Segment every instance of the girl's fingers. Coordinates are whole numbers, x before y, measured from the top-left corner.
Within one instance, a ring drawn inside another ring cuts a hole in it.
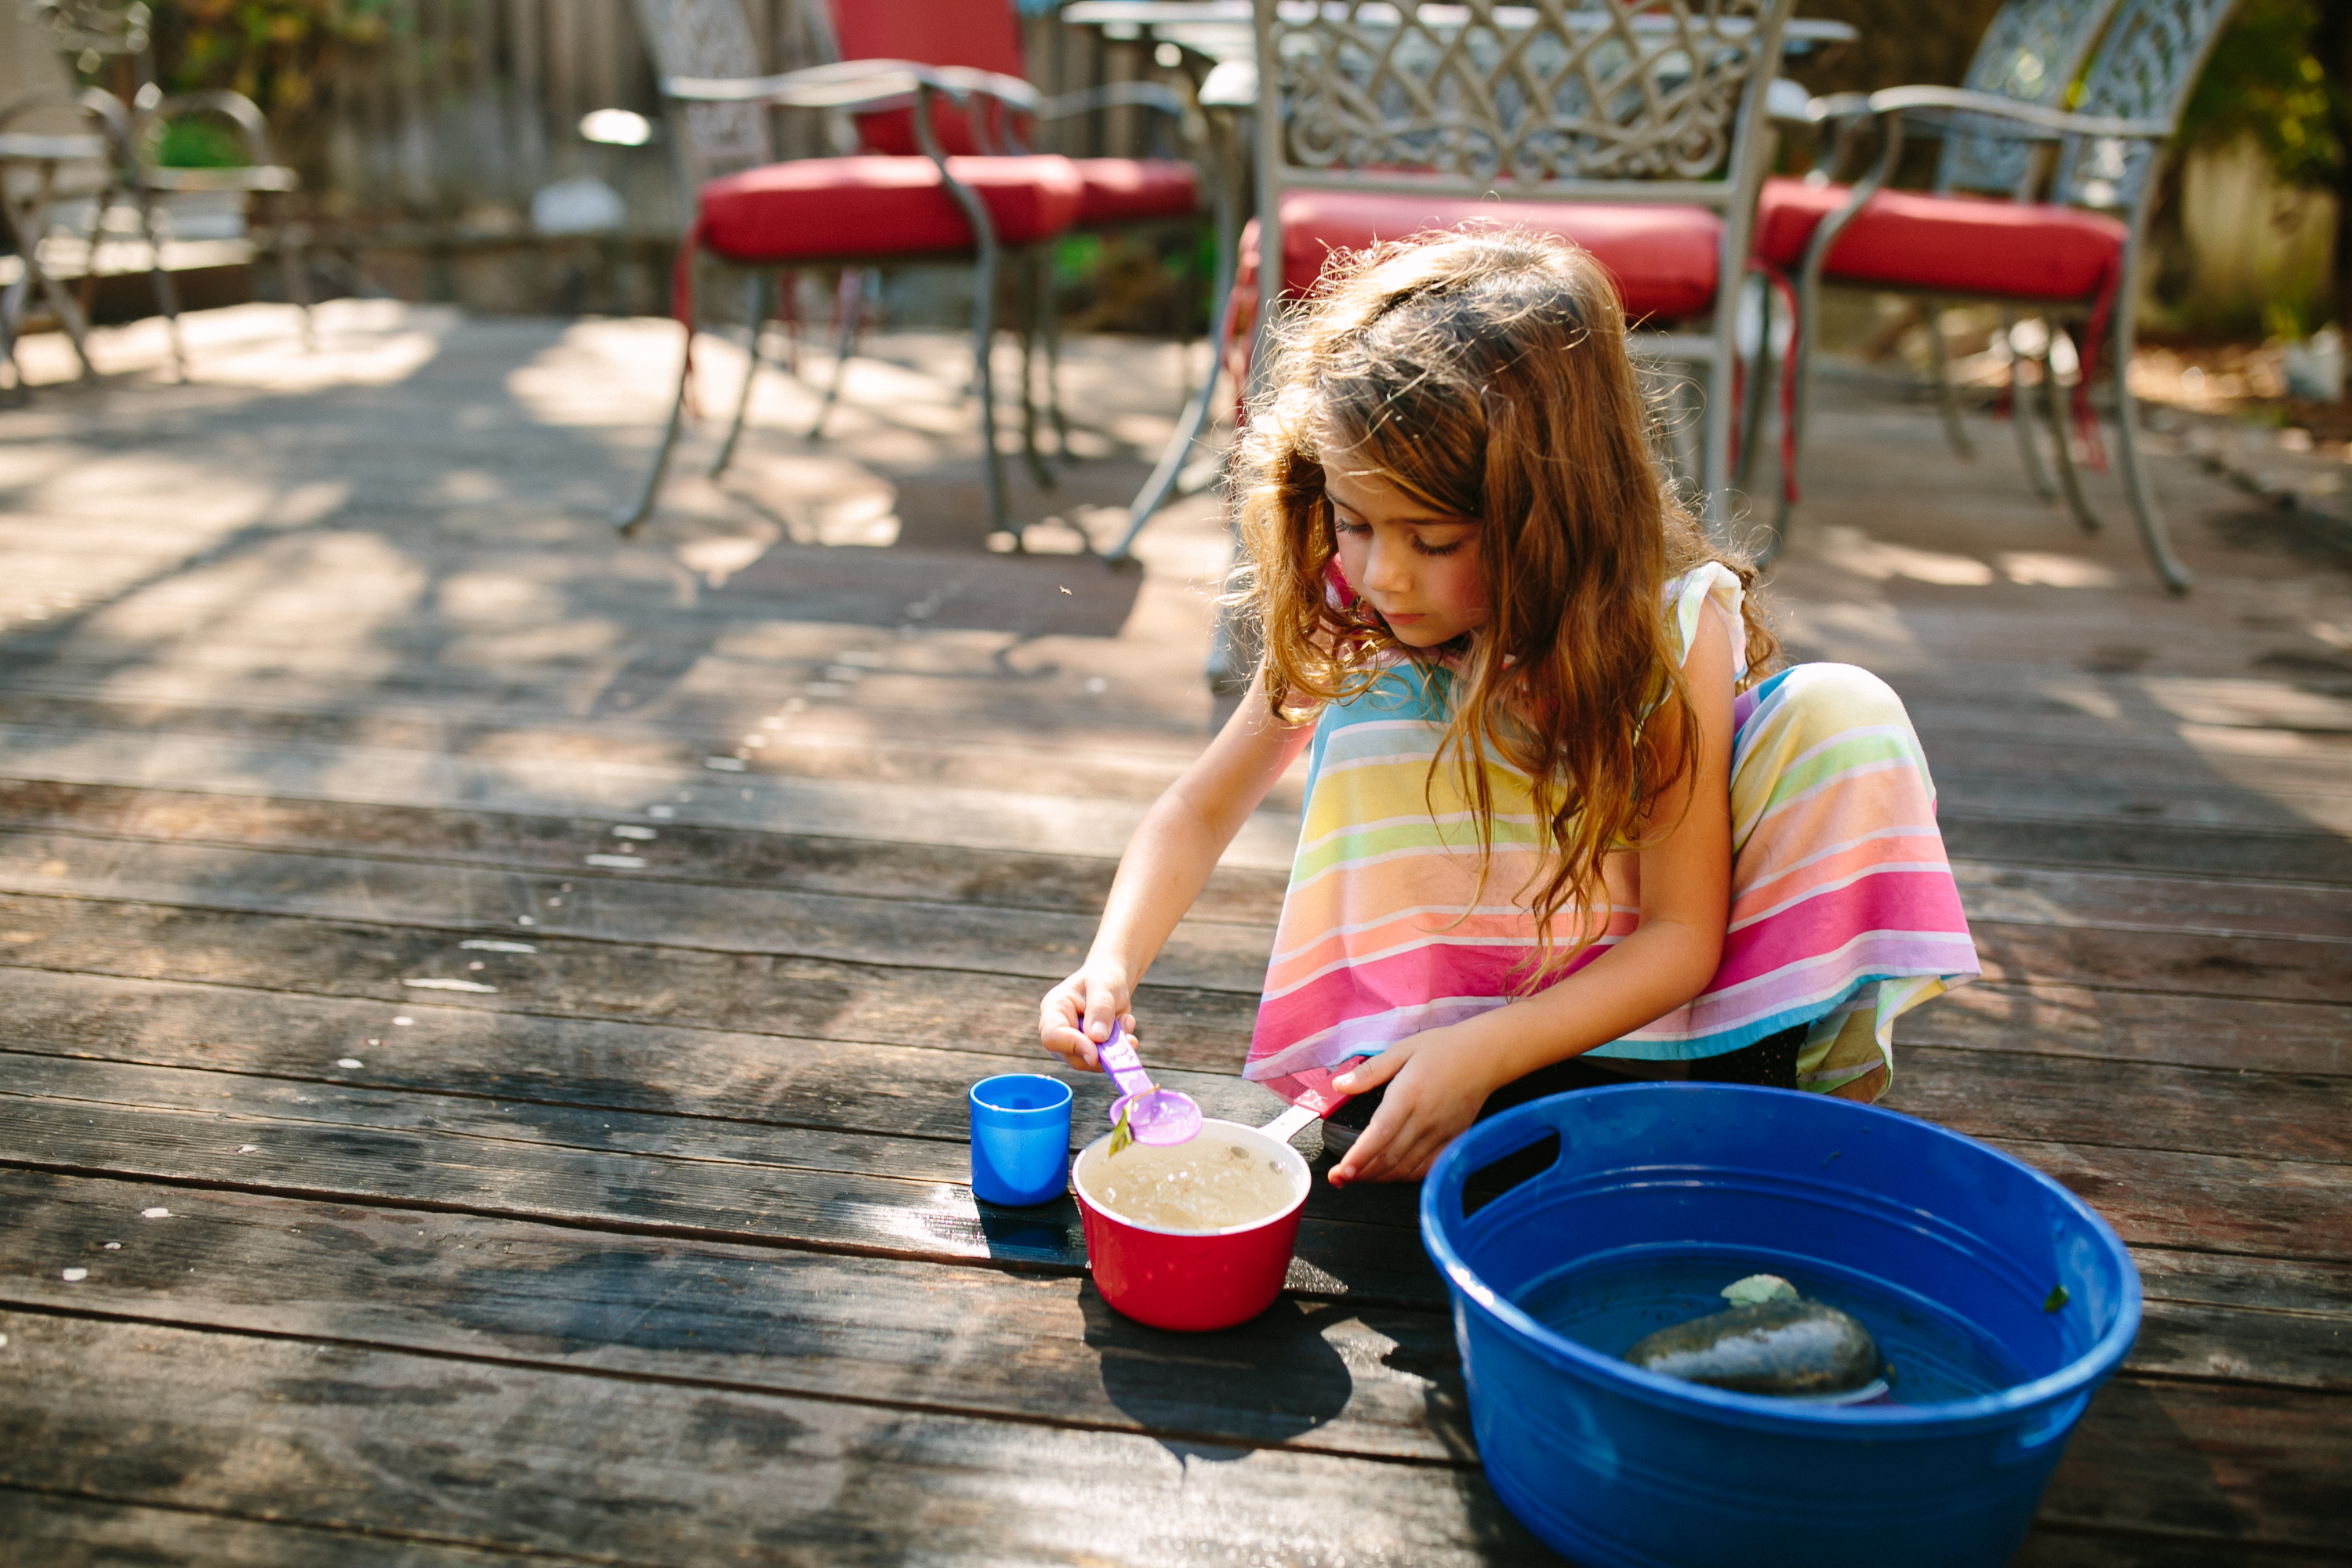
[[[1358,1065],[1332,1079],[1334,1087],[1351,1096],[1360,1095],[1386,1083],[1397,1074],[1409,1058],[1409,1053],[1393,1047],[1377,1056],[1359,1061]]]

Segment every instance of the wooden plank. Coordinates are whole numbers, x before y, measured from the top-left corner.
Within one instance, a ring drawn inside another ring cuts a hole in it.
[[[2331,1003],[2352,1001],[2352,967],[2344,964],[2342,950],[2334,943],[2132,932],[1970,920],[1984,977],[2011,983],[2095,984],[2149,993],[2188,994],[2218,997]]]
[[[1088,1549],[1121,1562],[1198,1562],[1283,1518],[1313,1519],[1318,1542],[1414,1562],[1521,1560],[1530,1550],[1471,1472],[1303,1453],[1128,1436],[730,1391],[718,1392],[394,1352],[2,1312],[20,1376],[20,1398],[0,1412],[0,1479],[16,1485],[517,1548],[564,1548],[591,1529],[600,1548],[625,1558],[687,1525],[701,1539],[744,1540],[751,1508],[811,1561],[869,1561],[874,1544],[938,1561]],[[2095,1398],[2044,1499],[2043,1518],[2068,1527],[2158,1532],[2219,1546],[2242,1541],[2336,1547],[2347,1460],[2333,1395],[2166,1384],[2125,1376]],[[1179,1541],[1132,1534],[1158,1505]],[[1136,1525],[1087,1515],[1115,1506],[1141,1511]],[[1083,1536],[1041,1534],[1071,1518],[1085,1519]],[[800,1484],[773,1486],[780,1467]]]
[[[610,819],[378,805],[0,780],[0,826],[193,844],[377,856],[553,873],[568,879],[591,852],[648,853],[614,837]],[[996,905],[1095,915],[1108,896],[1116,862],[1096,858],[830,837],[725,827],[640,815],[632,824],[658,831],[654,855],[671,866],[690,865],[698,879],[812,892]],[[1199,917],[1271,924],[1279,914],[1287,871],[1221,866],[1192,909]]]
[[[12,1215],[12,1256],[0,1259],[0,1305],[455,1354],[520,1365],[605,1371],[711,1385],[1143,1431],[1179,1432],[1238,1443],[1460,1463],[1475,1455],[1450,1327],[1442,1312],[1288,1300],[1246,1327],[1204,1341],[1155,1334],[1105,1309],[1087,1282],[697,1242],[658,1242],[455,1215],[343,1205],[0,1169],[0,1200]],[[2132,1370],[2313,1389],[2352,1389],[2351,1311],[2321,1314],[2183,1304],[2151,1295]],[[132,1218],[152,1206],[171,1209],[169,1223]],[[64,1267],[86,1268],[88,1279],[64,1282]],[[1085,1344],[1076,1356],[1044,1349]]]
[[[12,1093],[0,1093],[0,1158],[43,1168],[411,1203],[675,1234],[1074,1268],[1081,1259],[1075,1209],[1065,1201],[993,1226],[962,1186],[964,1150],[953,1143],[797,1127],[758,1127],[532,1102],[509,1102],[19,1056],[9,1058]],[[2043,1169],[2095,1205],[2129,1244],[2322,1262],[2352,1262],[2352,1171],[2343,1165],[1998,1137],[1985,1140]],[[1299,1256],[1331,1282],[1312,1288],[1412,1301],[1434,1300],[1435,1283],[1395,1210],[1411,1201],[1402,1187],[1337,1193],[1317,1184]],[[1389,1225],[1321,1216],[1384,1212]]]
[[[663,955],[765,946],[707,913],[720,898],[704,889],[659,891],[659,879],[570,878],[585,897],[551,910],[547,899],[569,899],[557,880],[463,868],[446,881],[423,868],[368,862],[363,895],[352,892],[352,870],[324,859],[290,856],[270,865],[288,890],[265,899],[250,881],[251,865],[226,852],[187,849],[179,861],[206,870],[223,904],[299,904],[306,883],[317,914],[344,922],[374,919],[380,910],[461,934],[543,935],[539,920],[562,920],[590,935],[607,930],[624,939],[672,935],[639,927],[639,911],[668,902],[701,930],[686,932],[697,946],[663,948]],[[2352,1001],[2352,967],[2343,963],[2340,943],[1979,921],[1973,924],[1986,978],[2014,983],[2091,984],[2196,995],[2318,1002]],[[791,910],[799,922],[771,952],[800,936],[815,953],[852,960],[961,964],[976,973],[1008,972],[1049,980],[1075,963],[1091,938],[1091,921],[1036,913],[1004,918],[938,906],[876,904],[854,942],[835,946],[818,915],[860,913],[856,901],[780,894],[772,905],[745,891],[740,908]],[[1152,972],[1156,980],[1253,994],[1263,979],[1258,957],[1272,932],[1238,922],[1193,921]],[[16,881],[24,888],[71,885],[73,867],[44,850],[45,858],[18,865]],[[969,945],[931,957],[916,944],[944,930]],[[24,913],[18,929],[37,930],[79,915]],[[1011,942],[1002,925],[1028,927],[1030,941]],[[121,860],[135,877],[142,858],[124,847]],[[0,906],[22,911],[27,903],[0,890]]]
[[[748,1242],[941,1262],[1079,1272],[1087,1254],[1073,1199],[1019,1210],[976,1205],[969,1189],[968,1151],[961,1144],[773,1125],[758,1127],[531,1103],[494,1102],[11,1056],[7,1088],[0,1090],[0,1162],[48,1171],[218,1185],[285,1195],[425,1207],[638,1234]],[[1318,1182],[1300,1231],[1291,1284],[1302,1291],[1418,1306],[1443,1300],[1443,1289],[1410,1226],[1333,1217],[1335,1208],[1393,1212],[1411,1202],[1401,1189],[1359,1200]]]
[[[297,854],[47,834],[0,834],[0,889],[382,924],[417,924],[481,935],[551,937],[1024,975],[1050,985],[1081,963],[1095,934],[1093,917],[1003,906],[982,910],[951,900],[798,892],[678,879],[679,866],[665,876],[651,858],[660,845],[589,837],[590,851],[640,861],[645,870],[615,872],[587,864],[565,874],[318,854]],[[1274,931],[1268,925],[1194,919],[1184,921],[1150,971],[1163,984],[1249,992],[1262,987]]]
[[[402,1014],[421,1023],[393,1028],[381,1006],[333,999],[26,973],[0,1026],[0,1042],[19,1052],[337,1084],[759,1121],[952,1141],[965,1137],[964,1087],[992,1071],[1040,1070],[1057,1065],[1022,1041],[1004,1042],[998,1056],[945,1041],[917,1047],[467,1013]],[[2352,1150],[2345,1103],[2352,1080],[1986,1054],[1974,1050],[1915,1045],[1902,1049],[1888,1106],[1978,1135],[2027,1136],[2093,1146],[2115,1142],[2249,1157],[2342,1163]],[[1194,1095],[1213,1115],[1255,1124],[1281,1109],[1274,1096],[1233,1076],[1237,1051],[1216,1072],[1165,1071],[1166,1082]],[[1097,1131],[1110,1089],[1099,1074],[1071,1075],[1076,1140]],[[2127,1124],[2115,1119],[2118,1103],[2147,1108]]]
[[[321,1526],[287,1525],[258,1518],[235,1518],[181,1509],[156,1508],[0,1487],[0,1539],[9,1541],[17,1568],[117,1568],[134,1563],[201,1563],[209,1568],[512,1568],[512,1554],[402,1539]],[[541,1560],[562,1563],[613,1563],[615,1558],[541,1553]]]
[[[0,1407],[0,1481],[16,1486],[519,1552],[593,1550],[615,1558],[675,1561],[681,1541],[729,1543],[745,1562],[796,1564],[1092,1560],[1178,1567],[1248,1556],[1270,1538],[1304,1543],[1308,1561],[1394,1561],[1433,1564],[1553,1562],[1498,1506],[1475,1471],[1015,1423],[504,1366],[390,1352],[5,1312],[19,1395]]]
[[[2195,997],[2053,984],[2011,984],[1979,981],[1948,994],[1903,1018],[1896,1029],[1898,1053],[1916,1044],[2122,1060],[2138,1060],[2223,1069],[2341,1075],[2352,1072],[2352,1017],[2340,1005]]]
[[[2082,776],[1993,774],[1972,770],[1936,767],[1938,807],[1976,816],[2104,823],[2125,822],[2210,829],[2242,829],[2342,836],[2352,832],[2352,799],[2335,791],[2305,790],[2281,784],[2258,789],[2198,777],[2194,759],[2179,758],[2180,776],[2169,784],[2117,782]]]
[[[2352,1221],[2339,1229],[2330,1212],[2352,1198],[2352,1184],[2342,1166],[2208,1156],[2118,1147],[2076,1147],[2052,1142],[1988,1136],[1983,1141],[2040,1168],[2094,1205],[2128,1245],[2334,1263],[2352,1262]]]
[[[2044,1493],[2039,1519],[2074,1529],[2128,1530],[2204,1541],[2222,1562],[2240,1542],[2273,1542],[2342,1552],[2344,1498],[2352,1495],[2352,1445],[2346,1444],[2342,1396],[2247,1386],[2170,1382],[2126,1374],[2110,1382],[2095,1399]]]
[[[2122,932],[2172,932],[2221,936],[2283,936],[2312,942],[2352,942],[2352,901],[2341,889],[2284,882],[2205,878],[2195,880],[2121,871],[2081,871],[1990,866],[1960,859],[1952,865],[1963,905],[1972,923],[2064,926]]]
[[[265,707],[209,682],[189,682],[184,698],[139,701],[121,689],[138,678],[86,686],[43,670],[0,686],[0,723],[75,731],[166,731],[248,743],[370,744],[454,752],[532,751],[635,763],[697,766],[712,750],[754,749],[761,769],[803,775],[908,779],[941,785],[1025,792],[1061,789],[1075,798],[1151,798],[1198,755],[1208,736],[1202,723],[1138,725],[1123,707],[1097,713],[1106,695],[1084,690],[1058,723],[1006,723],[983,713],[959,712],[946,727],[939,711],[902,712],[860,697],[855,705],[790,707],[774,691],[668,696],[650,711],[607,711],[604,699],[586,713],[562,693],[523,689],[438,699],[325,689],[299,703],[281,691]],[[818,659],[814,675],[859,670]]]
[[[2292,731],[2181,725],[2092,737],[2082,734],[2078,719],[2059,728],[2042,728],[2007,713],[1998,722],[1940,723],[1916,711],[1912,715],[1928,752],[1939,785],[1957,774],[2021,778],[2061,773],[2066,777],[2130,787],[2227,789],[2269,796],[2273,790],[2335,799],[2352,794],[2346,769],[2352,753],[2346,738]]]
[[[0,895],[0,965],[244,986],[271,992],[373,999],[383,1023],[397,1013],[416,1017],[419,1028],[440,1028],[474,1013],[604,1018],[823,1038],[974,1046],[983,1051],[1026,1058],[1034,1047],[1041,987],[1033,979],[962,972],[579,942],[510,931],[539,947],[535,955],[473,954],[457,945],[465,933]],[[1234,1071],[1241,1059],[1257,1006],[1255,994],[1144,985],[1137,996],[1155,1063],[1197,1071]],[[494,964],[499,994],[467,996],[460,1005],[399,984],[437,964],[458,975],[476,955]]]
[[[0,774],[22,779],[430,807],[460,806],[536,815],[592,816],[641,822],[648,804],[673,804],[686,821],[875,840],[1117,858],[1141,816],[1142,802],[1080,801],[1066,795],[957,789],[865,780],[800,779],[660,764],[526,757],[481,759],[388,747],[247,744],[200,736],[136,736],[0,725]],[[1287,869],[1296,846],[1297,821],[1279,813],[1260,813],[1246,823],[1224,858],[1227,864]]]
[[[20,1051],[271,1076],[693,1115],[786,1119],[877,1132],[950,1139],[965,1135],[964,1086],[993,1072],[1062,1069],[1034,1044],[1034,1032],[992,1036],[959,1030],[953,996],[940,994],[936,1014],[910,1018],[898,1043],[877,1046],[852,1035],[829,1038],[407,1005],[396,1014],[380,1002],[18,969],[8,973],[9,1005],[0,1013],[0,1043]],[[1220,1053],[1200,1044],[1201,1070],[1162,1066],[1164,1078],[1228,1120],[1262,1121],[1281,1107],[1269,1092],[1238,1079],[1242,1039],[1228,1037]],[[1078,1100],[1073,1116],[1084,1127],[1108,1105],[1105,1079],[1069,1074]],[[341,1069],[333,1064],[356,1054],[364,1069]],[[389,1026],[394,1015],[415,1020],[407,1027]],[[1155,1063],[1168,1057],[1153,1040]]]
[[[1014,724],[923,698],[933,684],[961,700],[968,681],[956,673],[867,672],[849,701],[789,710],[778,700],[772,678],[762,690],[666,699],[651,712],[601,700],[592,712],[556,691],[451,692],[436,700],[321,694],[310,703],[256,705],[211,683],[191,683],[187,698],[135,701],[117,679],[96,684],[44,671],[0,690],[0,723],[78,731],[170,732],[259,747],[275,743],[390,745],[440,752],[590,755],[610,763],[697,768],[707,752],[749,746],[759,773],[804,777],[860,778],[1024,793],[1058,788],[1075,796],[1150,800],[1198,752],[1206,731],[1190,711],[1144,725],[1125,699],[1148,679],[1142,671],[1123,678],[1118,702],[1079,686],[1058,718],[1038,711]],[[2352,831],[2352,795],[2341,746],[2309,744],[2311,754],[2230,759],[2238,777],[2197,749],[1991,744],[1973,735],[1962,742],[1927,741],[1945,812],[2085,822],[2327,834]],[[793,682],[861,671],[815,649]]]
[[[704,1242],[657,1241],[492,1219],[0,1170],[0,1202],[10,1215],[10,1256],[0,1259],[0,1295],[9,1306],[457,1355],[511,1365],[663,1378],[683,1384],[1115,1430],[1184,1433],[1197,1439],[1460,1465],[1475,1463],[1449,1321],[1444,1312],[1286,1300],[1246,1326],[1209,1338],[1174,1336],[1139,1326],[1106,1307],[1089,1281]],[[171,1210],[167,1222],[137,1217],[150,1206]],[[86,1280],[64,1282],[67,1266],[86,1267]]]
[[[1988,862],[2034,864],[2320,882],[2339,887],[2352,883],[2352,845],[2332,835],[2185,828],[2159,822],[2111,823],[2050,817],[1980,816],[1940,801],[1937,820],[1950,855]]]
[[[2352,1163],[2352,1078],[2294,1077],[2140,1063],[2097,1062],[1915,1046],[1901,1053],[1886,1106],[1979,1137],[2031,1136],[2086,1147],[2106,1144],[2337,1163]],[[2116,1117],[2119,1105],[2135,1108],[2128,1120]]]
[[[2150,1532],[2111,1531],[2046,1519],[2040,1521],[2009,1568],[2211,1568],[2220,1561],[2236,1568],[2314,1568],[2319,1564],[2342,1563],[2342,1553],[2332,1547],[2294,1546],[2235,1539],[2221,1544],[2203,1536],[2169,1537]]]
[[[1087,858],[849,840],[711,827],[664,819],[630,826],[657,834],[656,840],[614,841],[605,820],[246,797],[5,780],[0,783],[0,826],[113,838],[389,857],[573,874],[588,853],[630,852],[661,869],[703,880],[825,892],[992,903],[1093,913],[1108,891],[1111,865]],[[2140,874],[2031,869],[1955,858],[1965,904],[1977,919],[2095,925],[2120,930],[2156,929],[2352,938],[2352,908],[2337,890],[2291,881],[2204,878],[2192,882]],[[1223,866],[1193,910],[1200,918],[1273,923],[1286,879],[1282,871]],[[26,848],[18,857],[74,862],[75,853]]]

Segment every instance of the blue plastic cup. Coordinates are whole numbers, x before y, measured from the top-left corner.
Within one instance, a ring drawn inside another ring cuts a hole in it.
[[[982,1079],[970,1089],[971,1184],[976,1198],[994,1204],[1026,1206],[1049,1202],[1062,1195],[1067,1186],[1073,1095],[1069,1087],[1059,1079],[1038,1074],[1004,1074]]]

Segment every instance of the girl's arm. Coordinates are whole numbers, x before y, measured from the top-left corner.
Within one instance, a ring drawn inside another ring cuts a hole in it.
[[[1731,856],[1729,784],[1734,686],[1729,636],[1721,615],[1705,615],[1684,669],[1700,736],[1696,768],[1660,801],[1651,821],[1673,830],[1663,841],[1640,852],[1640,922],[1636,931],[1573,974],[1537,994],[1460,1023],[1411,1036],[1334,1081],[1344,1093],[1360,1094],[1385,1082],[1390,1087],[1370,1124],[1328,1178],[1333,1182],[1418,1178],[1453,1139],[1471,1124],[1489,1093],[1531,1071],[1619,1038],[1690,1001],[1709,982],[1719,964],[1728,913]],[[1664,708],[1654,721],[1679,723],[1678,711]]]
[[[1283,725],[1269,714],[1261,672],[1232,718],[1197,761],[1156,801],[1131,838],[1123,855],[1090,952],[1082,966],[1046,994],[1041,1006],[1041,1044],[1081,1070],[1097,1067],[1096,1046],[1108,1036],[1115,1019],[1134,1026],[1129,1009],[1134,987],[1203,886],[1223,850],[1312,734],[1314,724]]]

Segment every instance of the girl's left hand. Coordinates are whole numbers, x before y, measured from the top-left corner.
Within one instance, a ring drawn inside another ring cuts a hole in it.
[[[1493,1088],[1480,1059],[1490,1053],[1479,1050],[1462,1024],[1427,1031],[1407,1037],[1333,1080],[1336,1088],[1354,1096],[1388,1085],[1381,1109],[1328,1179],[1335,1187],[1359,1181],[1419,1180],[1448,1144],[1471,1125]]]

